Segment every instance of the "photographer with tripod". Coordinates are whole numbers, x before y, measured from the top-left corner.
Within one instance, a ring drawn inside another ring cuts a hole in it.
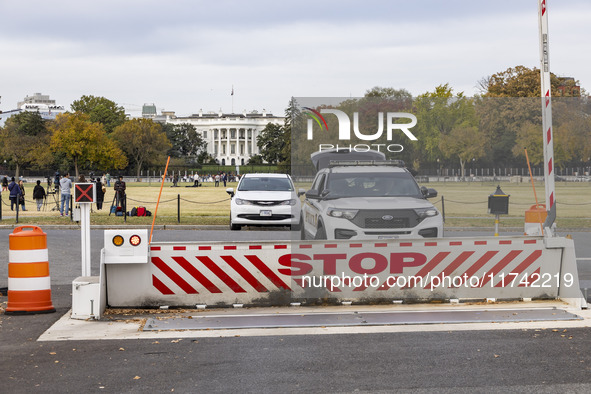
[[[125,198],[126,183],[123,180],[123,176],[119,176],[117,181],[115,182],[114,186],[116,202],[116,206],[119,207],[123,207],[123,202]]]

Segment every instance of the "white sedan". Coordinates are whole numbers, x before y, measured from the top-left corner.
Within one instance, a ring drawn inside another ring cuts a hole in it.
[[[290,176],[285,174],[245,174],[240,180],[234,193],[234,188],[229,188],[225,191],[232,197],[231,203],[230,226],[231,230],[240,230],[242,226],[290,226],[294,230],[300,230],[301,203]]]

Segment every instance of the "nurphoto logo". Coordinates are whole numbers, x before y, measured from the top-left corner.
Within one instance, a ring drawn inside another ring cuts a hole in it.
[[[417,125],[417,119],[415,115],[403,112],[377,112],[378,126],[377,131],[370,133],[362,132],[359,123],[359,112],[353,112],[353,122],[345,112],[335,109],[321,109],[318,111],[308,107],[303,107],[307,116],[307,140],[313,140],[314,134],[314,123],[316,123],[321,131],[327,132],[329,128],[326,120],[323,114],[328,114],[336,116],[338,123],[338,141],[351,141],[353,132],[353,137],[362,141],[375,141],[379,139],[383,136],[385,129],[387,141],[392,141],[395,131],[401,131],[410,141],[417,141],[416,137],[409,129]],[[371,149],[381,151],[383,148],[389,152],[402,152],[403,146],[399,144],[357,144],[347,146],[351,149],[357,151],[367,151]],[[326,144],[319,144],[319,151],[337,148],[338,149],[340,145]],[[400,122],[401,119],[411,120],[409,122]]]

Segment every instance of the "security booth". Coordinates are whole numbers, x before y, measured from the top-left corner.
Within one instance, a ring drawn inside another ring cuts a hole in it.
[[[499,235],[498,231],[500,215],[507,215],[509,210],[509,199],[510,195],[504,193],[498,184],[496,191],[488,197],[488,213],[496,215],[495,218],[495,236]]]

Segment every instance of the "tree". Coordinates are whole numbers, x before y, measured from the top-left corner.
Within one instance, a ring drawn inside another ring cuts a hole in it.
[[[263,159],[261,155],[257,154],[250,157],[248,163],[250,165],[259,164],[263,164]]]
[[[261,132],[257,140],[257,145],[259,148],[260,154],[266,162],[274,164],[285,161],[286,157],[284,154],[285,141],[286,133],[284,127],[269,122],[266,127]]]
[[[111,133],[114,129],[116,127],[122,124],[126,121],[126,116],[123,107],[110,100],[103,97],[88,96],[84,95],[80,99],[73,102],[71,106],[72,111],[88,114],[91,122],[97,122],[103,125],[107,133]]]
[[[413,167],[419,169],[422,161],[434,163],[438,158],[449,157],[448,153],[442,150],[441,138],[450,134],[459,125],[474,126],[478,123],[475,115],[473,100],[464,96],[463,92],[454,94],[453,89],[447,83],[436,87],[434,91],[419,95],[414,102],[414,113],[419,121],[413,129],[418,139],[418,144],[412,152]]]
[[[400,89],[379,87],[377,86],[373,88],[366,91],[364,95],[365,98],[372,98],[376,97],[378,98],[404,100],[408,99],[412,99],[411,93],[404,89]]]
[[[515,142],[516,142],[512,149],[512,153],[516,157],[522,158],[522,162],[525,163],[525,147],[527,150],[529,160],[532,165],[537,165],[543,163],[543,141],[541,135],[540,127],[532,123],[528,122],[523,125],[517,132]]]
[[[525,164],[521,158],[523,151],[523,142],[518,142],[520,132],[531,125],[539,124],[538,137],[542,143],[541,110],[541,102],[539,98],[529,97],[480,97],[475,99],[475,108],[479,121],[479,128],[486,143],[487,152],[486,159],[487,164],[494,167],[507,167],[515,165]],[[528,154],[530,150],[528,146]]]
[[[451,158],[455,157],[459,160],[461,168],[462,177],[465,177],[465,166],[467,162],[474,159],[478,159],[484,156],[485,152],[485,142],[479,132],[477,127],[465,123],[453,128],[450,133],[441,137],[440,144],[440,148],[442,152],[445,152],[446,157]]]
[[[541,97],[540,69],[535,68],[531,69],[521,65],[518,66],[496,73],[489,77],[485,77],[479,81],[480,91],[485,90],[484,96],[491,97]],[[578,85],[578,81],[558,78],[555,74],[551,73],[551,89],[556,94],[559,86],[563,85],[567,89],[564,89],[565,95],[580,96],[580,91],[572,89],[573,85]]]
[[[84,165],[91,168],[96,167],[97,169],[106,170],[110,168],[118,169],[123,168],[127,165],[127,160],[121,149],[117,146],[115,142],[108,137],[103,127],[100,123],[91,122],[89,115],[82,113],[67,113],[58,115],[55,121],[51,122],[49,128],[52,133],[50,143],[50,147],[53,152],[64,155],[73,162],[75,170],[76,178],[79,176],[79,170],[80,166]]]
[[[172,146],[167,137],[160,124],[154,122],[150,119],[139,118],[141,119],[132,119],[117,127],[112,134],[113,139],[117,141],[130,160],[135,164],[136,171],[138,182],[143,165],[149,165],[164,161],[164,152],[167,152]]]
[[[303,119],[301,115],[301,111],[294,97],[292,96],[285,111],[285,117],[283,131],[284,129],[283,138],[283,146],[281,154],[284,159],[279,163],[291,169],[292,161],[292,137],[294,134],[295,130],[299,130],[303,127],[302,125]],[[253,163],[252,160],[249,160],[249,163]]]
[[[191,157],[196,158],[198,162],[202,163],[207,157],[207,143],[193,125],[187,123],[178,125],[168,124],[164,124],[162,127],[166,135],[172,146],[168,153],[172,157],[178,158],[183,157],[187,158]]]
[[[20,168],[25,165],[34,164],[39,164],[51,159],[46,148],[49,134],[45,122],[37,112],[25,112],[27,111],[8,117],[4,128],[0,129],[0,156],[9,160],[16,166],[15,173],[16,178],[20,175]]]

